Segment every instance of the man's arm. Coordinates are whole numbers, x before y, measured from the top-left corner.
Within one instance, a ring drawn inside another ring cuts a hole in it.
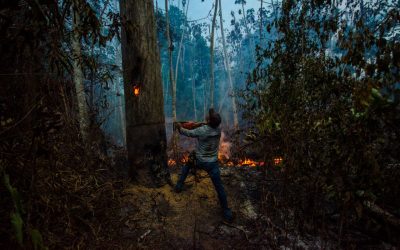
[[[201,127],[195,128],[197,129],[190,130],[180,127],[178,127],[180,133],[186,136],[196,138],[204,134],[204,129],[202,125]]]

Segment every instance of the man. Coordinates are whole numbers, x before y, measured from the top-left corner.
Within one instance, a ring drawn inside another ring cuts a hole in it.
[[[213,183],[219,199],[220,204],[223,210],[223,216],[226,221],[231,222],[233,218],[232,213],[228,206],[226,193],[225,192],[220,175],[218,160],[218,154],[221,131],[219,127],[221,120],[220,115],[213,110],[215,109],[210,109],[209,114],[206,119],[207,123],[197,128],[190,130],[184,128],[179,124],[177,124],[177,128],[181,134],[190,137],[197,138],[198,142],[195,152],[196,156],[196,168],[206,170]],[[182,167],[181,175],[175,187],[177,193],[181,192],[186,178],[189,172],[191,165],[186,165]]]

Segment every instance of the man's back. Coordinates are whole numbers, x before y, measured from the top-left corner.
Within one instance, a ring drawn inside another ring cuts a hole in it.
[[[182,128],[181,133],[187,136],[191,137],[198,138],[198,143],[196,149],[196,157],[199,161],[206,162],[216,162],[218,159],[218,155],[219,145],[221,134],[221,130],[218,128],[213,128],[208,125],[204,125],[200,127],[193,130],[189,130]]]

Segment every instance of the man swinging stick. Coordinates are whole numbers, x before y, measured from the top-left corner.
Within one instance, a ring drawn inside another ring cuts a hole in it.
[[[219,199],[220,204],[223,210],[223,216],[226,221],[231,222],[233,218],[232,213],[228,206],[227,198],[221,178],[218,162],[218,154],[221,131],[219,127],[221,120],[220,115],[213,110],[215,109],[210,109],[209,114],[206,119],[206,123],[200,123],[196,124],[190,123],[183,124],[179,123],[175,124],[176,129],[182,134],[189,137],[197,138],[198,142],[195,152],[196,158],[196,168],[205,170],[209,175],[213,183]],[[182,191],[185,180],[192,166],[188,164],[184,166],[183,165],[180,177],[175,187],[175,191],[178,193]]]

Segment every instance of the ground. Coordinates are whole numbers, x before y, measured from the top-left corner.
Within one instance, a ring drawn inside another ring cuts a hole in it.
[[[275,226],[266,218],[259,215],[259,199],[260,193],[255,184],[262,177],[261,172],[249,167],[230,167],[221,169],[221,174],[228,196],[228,200],[235,217],[234,222],[229,224],[222,221],[222,214],[213,185],[206,172],[198,171],[198,183],[192,174],[187,178],[184,190],[178,194],[173,191],[173,187],[167,185],[160,188],[148,188],[136,185],[129,186],[125,193],[125,205],[121,210],[121,215],[124,225],[123,235],[126,239],[126,249],[135,249],[139,248],[146,249],[274,249],[281,246],[287,245],[291,236],[286,233],[284,242],[281,230]],[[172,170],[173,184],[178,180],[178,170]],[[312,244],[307,243],[305,249],[312,245],[317,246],[318,242],[314,238]],[[295,249],[300,244],[306,244],[302,241],[297,239]]]
[[[239,179],[242,175],[233,175],[231,170],[222,168],[221,173],[228,196],[229,203],[235,215],[235,222],[231,224],[225,224],[222,219],[222,214],[212,182],[205,171],[198,171],[198,183],[192,174],[186,180],[184,190],[178,194],[173,191],[173,187],[167,185],[157,189],[133,185],[126,190],[126,207],[122,211],[126,227],[124,233],[127,238],[137,238],[138,246],[151,249],[158,248],[172,248],[176,249],[183,248],[214,249],[218,246],[224,248],[232,248],[232,243],[247,242],[248,233],[245,225],[249,223],[251,219],[255,219],[257,215],[250,201],[245,193],[246,185],[244,181]],[[173,183],[176,183],[178,176],[177,171],[172,171]]]

